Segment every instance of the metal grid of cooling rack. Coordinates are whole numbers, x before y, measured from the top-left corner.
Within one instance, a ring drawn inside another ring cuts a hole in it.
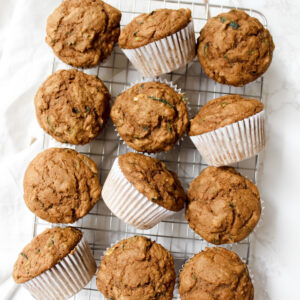
[[[185,220],[183,211],[157,225],[149,230],[139,230],[122,222],[110,212],[101,199],[89,214],[72,225],[82,230],[91,247],[98,266],[105,251],[110,245],[122,239],[136,235],[144,235],[161,244],[173,254],[177,273],[186,260],[206,247],[213,246],[202,239],[190,229]],[[195,115],[201,106],[211,99],[228,94],[239,94],[262,101],[263,77],[241,88],[231,87],[219,84],[208,78],[203,72],[196,59],[185,67],[160,77],[176,84],[187,96],[190,109],[190,116]],[[200,30],[204,25],[208,18],[233,8],[229,6],[213,5],[195,0],[191,1],[171,0],[105,0],[122,11],[121,27],[129,22],[135,16],[141,13],[164,7],[169,8],[190,8],[192,12],[196,35],[198,37]],[[131,151],[118,137],[110,120],[101,134],[92,143],[82,146],[74,146],[59,143],[46,134],[44,136],[44,149],[51,147],[70,147],[90,157],[97,163],[99,171],[102,186],[115,158],[119,155]],[[182,140],[173,147],[170,151],[153,155],[167,164],[168,168],[176,172],[186,191],[190,182],[207,166],[188,137],[184,136]],[[121,91],[133,82],[143,79],[130,63],[120,49],[116,47],[111,56],[98,67],[84,70],[85,73],[96,75],[104,81],[114,99]],[[257,183],[259,156],[233,165],[240,173]],[[74,299],[105,299],[96,288],[96,276],[82,291],[72,298]],[[251,237],[236,244],[223,246],[238,253],[245,262],[249,264],[250,254],[250,243]],[[54,226],[36,217],[34,227],[34,235],[38,234],[47,227]],[[263,25],[267,26],[266,19],[259,11],[239,7],[249,14],[259,19]],[[53,72],[59,69],[68,69],[71,68],[54,57],[53,64]],[[173,299],[180,299],[176,286]]]

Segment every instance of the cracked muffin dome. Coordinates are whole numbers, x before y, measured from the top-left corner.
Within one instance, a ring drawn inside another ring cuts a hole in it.
[[[254,300],[254,289],[248,270],[247,265],[241,261],[237,254],[224,248],[215,247],[213,248],[207,248],[190,259],[184,266],[180,274],[179,287],[180,296],[182,300],[195,300],[201,299],[214,300],[219,299],[225,300],[229,299],[234,300]]]
[[[65,228],[56,227],[56,228],[47,229],[35,237],[22,251],[19,255],[14,267],[13,274],[13,278],[16,283],[23,283],[43,273],[51,268],[69,254],[72,253],[82,237],[82,232],[78,229],[69,227]]]
[[[90,211],[99,199],[101,191],[96,164],[90,158],[71,149],[55,148],[50,148],[37,155],[31,162],[27,168],[24,177],[24,199],[26,204],[31,211],[40,218],[52,223],[72,223],[84,216]]]
[[[109,105],[110,95],[107,88],[100,79],[95,76],[89,75],[74,69],[69,70],[60,70],[49,76],[39,89],[35,97],[35,106],[37,119],[41,127],[49,134],[58,141],[63,143],[78,144],[86,144],[96,137],[102,130],[109,116]]]
[[[187,194],[188,198],[188,202],[185,215],[189,225],[194,231],[207,241],[214,244],[234,243],[242,240],[248,236],[253,230],[259,221],[261,213],[261,205],[259,192],[255,184],[240,174],[233,167],[208,167],[195,179],[191,183]]]
[[[126,142],[126,144],[137,151],[150,153],[170,150],[187,129],[188,123],[188,113],[183,94],[179,94],[175,90],[165,83],[153,82],[138,83],[118,96],[111,110],[111,117],[121,138]]]
[[[64,0],[54,11],[48,18],[47,23],[47,32],[46,41],[53,50],[54,54],[64,62],[75,67],[91,67],[96,65],[108,57],[111,53],[115,44],[117,43],[120,32],[120,23],[121,15],[120,11],[100,0]]]
[[[205,73],[211,78],[219,83],[237,86],[242,86],[260,77],[268,68],[272,60],[273,51],[275,47],[270,32],[255,18],[251,17],[243,11],[237,10],[232,10],[226,13],[223,13],[209,20],[201,31],[198,41],[198,48],[197,52],[200,63]]]
[[[137,300],[141,299],[146,300],[150,299],[167,300],[173,299],[173,293],[176,276],[173,258],[169,252],[159,244],[143,236],[136,236],[121,241],[106,251],[99,268],[97,276],[97,286],[101,293],[108,299],[128,299]]]

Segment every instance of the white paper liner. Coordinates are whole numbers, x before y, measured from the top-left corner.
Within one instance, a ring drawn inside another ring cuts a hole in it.
[[[103,187],[102,196],[104,201],[110,210],[120,219],[126,223],[140,229],[149,229],[151,228],[163,220],[175,214],[176,212],[167,209],[151,201],[136,189],[126,178],[121,170],[118,162],[118,158],[116,158],[105,182]]]
[[[208,164],[214,166],[221,166],[226,165],[244,160],[256,155],[261,151],[262,151],[265,145],[264,120],[264,109],[263,111],[242,120],[206,133],[190,137],[195,146]]]
[[[170,72],[184,66],[194,58],[196,54],[194,25],[192,20],[186,27],[175,33],[167,37],[135,49],[122,49],[125,54],[137,70],[145,77],[153,77]]]
[[[81,241],[77,245],[73,254],[68,255],[51,268],[34,278],[24,283],[24,287],[37,299],[57,300],[68,299],[79,291],[90,282],[96,271],[96,263],[89,246],[85,239],[82,237]]]

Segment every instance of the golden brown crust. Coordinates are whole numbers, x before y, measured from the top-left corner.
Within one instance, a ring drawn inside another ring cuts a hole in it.
[[[117,128],[118,132],[123,140],[132,148],[138,151],[151,153],[170,150],[171,148],[184,133],[188,125],[188,114],[183,95],[178,93],[172,88],[166,84],[157,82],[140,83],[135,85],[118,96],[111,110],[111,117]]]
[[[90,158],[71,149],[51,148],[42,152],[35,157],[28,166],[24,176],[24,199],[26,204],[31,211],[39,217],[49,222],[56,223],[72,223],[84,216],[90,211],[99,199],[101,191],[96,164]]]
[[[271,35],[256,18],[251,17],[243,11],[236,10],[232,10],[226,13],[223,13],[213,18],[209,19],[204,28],[201,30],[198,42],[198,58],[205,73],[211,78],[223,84],[238,86],[242,86],[260,77],[268,68],[272,60],[273,51],[275,47]]]
[[[192,257],[185,265],[180,275],[179,289],[180,295],[182,300],[196,300],[200,299],[213,300],[254,300],[254,289],[246,264],[241,261],[237,254],[232,251],[218,247],[213,248],[208,248]]]
[[[41,127],[54,138],[60,142],[64,143],[79,144],[85,144],[95,138],[103,128],[109,116],[109,105],[110,95],[107,88],[100,79],[95,76],[89,75],[74,69],[69,70],[60,70],[49,76],[39,89],[35,97],[35,106],[37,119]]]
[[[119,39],[119,44],[121,48],[132,49],[138,48],[146,45],[152,42],[162,39],[179,31],[188,25],[192,19],[191,16],[191,11],[188,9],[180,9],[176,10],[170,9],[159,9],[147,14],[142,14],[136,17],[127,25],[124,28],[121,32]]]
[[[171,254],[163,247],[147,238],[140,236],[136,236],[121,241],[108,250],[105,254],[100,265],[97,276],[97,286],[107,299],[154,300],[171,300],[173,297],[173,292],[176,276],[173,258]]]
[[[75,67],[91,67],[96,65],[110,55],[114,46],[117,42],[120,32],[120,23],[121,15],[120,11],[100,0],[66,0],[48,17],[47,24],[47,32],[46,41],[53,50],[55,54],[64,62]]]
[[[57,227],[55,228],[47,229],[33,239],[22,251],[19,255],[14,267],[13,274],[14,281],[18,283],[23,283],[39,275],[48,270],[73,251],[76,246],[82,238],[82,232],[75,228],[70,227],[64,228]]]
[[[208,101],[199,111],[197,115],[191,120],[190,127],[189,135],[192,136],[198,135],[209,132],[244,119],[249,117],[258,113],[264,109],[264,104],[258,100],[254,99],[248,99],[244,98],[239,95],[228,95]]]
[[[251,181],[244,177],[231,167],[208,167],[195,179],[191,183],[188,192],[188,204],[186,210],[186,218],[191,228],[202,237],[209,242],[215,244],[233,243],[243,240],[252,232],[259,220],[261,212],[261,205],[259,192],[256,186]]]
[[[120,167],[124,175],[130,183],[132,183],[137,190],[144,195],[151,201],[169,210],[176,211],[183,209],[186,198],[184,191],[178,178],[176,173],[169,171],[164,163],[158,160],[141,154],[133,153],[128,153],[118,157]]]

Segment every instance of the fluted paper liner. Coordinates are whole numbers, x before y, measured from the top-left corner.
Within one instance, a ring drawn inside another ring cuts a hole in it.
[[[24,283],[25,288],[37,299],[58,300],[68,299],[79,291],[90,282],[96,271],[96,263],[89,246],[85,239],[82,236],[82,238],[76,247],[74,253],[68,255],[51,268],[34,278]]]
[[[141,193],[127,180],[119,166],[118,158],[116,158],[105,182],[103,187],[102,196],[104,201],[110,210],[120,219],[126,223],[140,229],[149,229],[168,217],[176,213],[176,212],[167,209],[151,201]]]
[[[195,56],[195,37],[193,21],[191,21],[186,27],[171,35],[159,40],[135,49],[122,49],[127,57],[138,71],[145,77],[153,77],[170,72],[184,66],[192,60]]]
[[[265,144],[264,121],[264,109],[263,111],[242,120],[206,133],[190,137],[195,146],[208,164],[214,166],[219,166],[226,165],[244,160],[256,155],[263,150]]]

